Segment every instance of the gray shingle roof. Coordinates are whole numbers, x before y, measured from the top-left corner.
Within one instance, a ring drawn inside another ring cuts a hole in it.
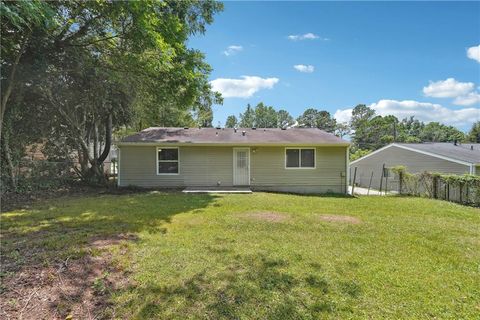
[[[470,163],[475,164],[480,163],[480,144],[476,143],[471,143],[459,144],[455,145],[452,143],[396,143],[396,145],[400,145],[421,151],[435,154],[441,156]],[[473,145],[473,151],[471,148]]]
[[[284,130],[275,128],[271,128],[263,129],[259,128],[255,130],[251,128],[238,128],[236,131],[231,128],[223,128],[219,129],[211,128],[177,128],[151,127],[130,136],[126,137],[120,141],[120,144],[125,143],[170,143],[193,144],[241,144],[245,145],[250,144],[276,144],[280,145],[297,144],[297,145],[306,144],[348,145],[349,142],[341,139],[330,133],[314,128],[292,128]]]

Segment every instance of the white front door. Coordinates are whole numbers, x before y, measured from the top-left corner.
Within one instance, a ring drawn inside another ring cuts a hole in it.
[[[249,148],[234,148],[233,151],[233,184],[239,186],[243,186],[250,185],[250,162],[249,155],[250,151]]]

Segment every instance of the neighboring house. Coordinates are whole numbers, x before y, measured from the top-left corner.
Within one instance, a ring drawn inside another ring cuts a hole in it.
[[[442,143],[393,143],[375,151],[365,156],[350,163],[350,182],[353,183],[353,174],[356,166],[357,170],[356,179],[356,184],[363,187],[368,187],[370,183],[370,179],[372,180],[371,187],[379,190],[383,164],[387,168],[398,166],[405,166],[407,172],[413,173],[430,172],[435,172],[449,174],[475,174],[480,175],[480,144],[466,143],[468,144]],[[396,177],[391,177],[393,181]]]
[[[125,138],[117,143],[119,163],[119,186],[163,187],[167,188],[180,187],[221,187],[247,186],[254,190],[274,191],[300,193],[346,193],[347,187],[348,149],[349,143],[329,133],[318,129],[296,128],[287,129],[223,128],[168,128],[152,127]]]

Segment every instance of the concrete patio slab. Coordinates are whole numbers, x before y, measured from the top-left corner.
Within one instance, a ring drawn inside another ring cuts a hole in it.
[[[253,193],[251,189],[247,187],[187,187],[181,192],[186,193],[233,193],[246,194]]]

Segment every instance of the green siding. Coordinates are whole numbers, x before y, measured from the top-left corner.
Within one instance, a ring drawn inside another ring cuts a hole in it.
[[[156,146],[121,146],[120,151],[120,172],[119,176],[120,186],[132,185],[146,187],[223,186],[233,186],[233,147],[205,147],[179,146],[180,170],[179,175],[156,175]],[[344,193],[346,186],[346,147],[316,147],[316,169],[285,169],[285,147],[257,147],[251,146],[250,151],[250,175],[252,188],[256,190],[263,190],[317,193],[331,192]]]
[[[180,162],[178,175],[156,175],[156,152],[157,148],[152,146],[145,147],[141,146],[136,146],[128,147],[122,146],[120,149],[120,185],[125,186],[132,185],[146,187],[172,187],[195,186],[215,186],[219,181],[222,186],[232,186],[232,172],[233,152],[231,148],[227,147],[179,147],[179,156]]]
[[[232,186],[233,182],[232,165],[233,167],[233,153],[232,148],[228,147],[181,147],[182,155],[181,168],[185,186],[216,186],[220,184],[222,186]]]
[[[254,189],[263,190],[293,191],[304,192],[345,192],[346,152],[346,148],[342,147],[320,147],[316,148],[316,169],[285,169],[285,148],[279,147],[257,147],[255,153],[251,152],[251,184]]]
[[[132,185],[146,187],[164,186],[165,187],[177,187],[183,185],[183,177],[181,174],[177,175],[164,175],[160,176],[156,174],[156,147],[150,147],[137,146],[135,147],[120,147],[119,168],[119,181],[120,186],[127,186]],[[183,157],[183,150],[179,148],[179,155],[181,161]],[[183,171],[181,167],[179,171]]]

